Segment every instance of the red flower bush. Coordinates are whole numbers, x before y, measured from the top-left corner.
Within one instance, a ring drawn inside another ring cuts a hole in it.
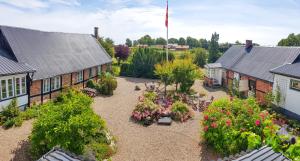
[[[235,154],[243,150],[258,148],[262,143],[261,138],[264,138],[264,130],[267,126],[269,127],[273,127],[273,124],[267,111],[261,111],[259,107],[254,98],[251,98],[246,100],[234,99],[232,101],[225,99],[215,101],[204,111],[204,115],[202,123],[203,129],[204,130],[203,135],[208,144],[212,145],[216,150],[218,152],[225,155]]]

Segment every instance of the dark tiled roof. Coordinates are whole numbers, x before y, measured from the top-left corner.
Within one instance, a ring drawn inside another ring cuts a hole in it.
[[[27,65],[22,63],[18,63],[1,55],[1,50],[0,52],[0,76],[7,75],[17,74],[33,72],[36,71],[33,68]]]
[[[217,60],[217,63],[221,63],[223,68],[228,69],[247,75],[254,77],[271,82],[273,82],[273,76],[270,70],[287,63],[293,63],[297,58],[300,54],[300,47],[268,47],[254,46],[248,51],[245,50],[245,46],[240,46],[234,45],[226,51],[222,57]]]
[[[273,73],[279,74],[292,77],[300,78],[300,62],[293,64],[286,64],[277,68],[271,70],[272,74]]]
[[[38,161],[83,161],[83,158],[77,156],[68,152],[65,152],[64,150],[57,148],[53,148],[53,149],[39,159]]]
[[[26,63],[36,69],[36,73],[34,75],[34,80],[40,79],[47,78],[59,75],[79,71],[88,68],[111,62],[111,58],[92,35],[86,34],[76,34],[66,33],[50,32],[46,32],[35,30],[11,27],[4,26],[0,26],[2,32],[12,50],[13,53],[18,62]]]
[[[272,148],[265,146],[264,146],[259,149],[253,151],[237,159],[233,160],[234,161],[290,161],[290,160],[280,153],[276,153]]]

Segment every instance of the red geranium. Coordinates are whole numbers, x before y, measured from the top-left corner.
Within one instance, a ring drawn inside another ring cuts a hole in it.
[[[255,122],[256,126],[259,126],[261,124],[260,120],[256,120]]]
[[[227,126],[231,126],[231,120],[229,118],[227,121],[226,119],[226,124]]]
[[[204,129],[205,132],[209,130],[207,129],[210,127],[206,126],[205,125]]]
[[[211,127],[213,128],[217,128],[218,126],[216,122],[212,122],[214,123],[211,123]]]
[[[205,115],[204,118],[204,120],[208,120],[209,116],[208,118],[208,115]]]

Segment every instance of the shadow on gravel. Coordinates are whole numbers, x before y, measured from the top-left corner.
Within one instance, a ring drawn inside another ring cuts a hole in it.
[[[199,157],[201,158],[200,161],[208,161],[217,160],[219,156],[218,155],[213,149],[213,148],[209,146],[205,143],[199,143],[199,147],[200,146],[202,147],[200,152],[200,156]]]
[[[16,149],[12,150],[12,152],[10,153],[14,154],[13,160],[12,158],[11,161],[32,161],[32,160],[29,149],[30,149],[30,144],[28,140],[24,141],[23,139],[20,143],[19,141],[18,147]]]

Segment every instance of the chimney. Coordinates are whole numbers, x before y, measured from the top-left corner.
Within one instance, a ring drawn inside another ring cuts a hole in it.
[[[252,41],[253,40],[246,40],[245,48],[248,49],[252,47],[253,46]]]
[[[97,40],[99,38],[98,31],[99,28],[98,27],[94,27],[94,35]]]

